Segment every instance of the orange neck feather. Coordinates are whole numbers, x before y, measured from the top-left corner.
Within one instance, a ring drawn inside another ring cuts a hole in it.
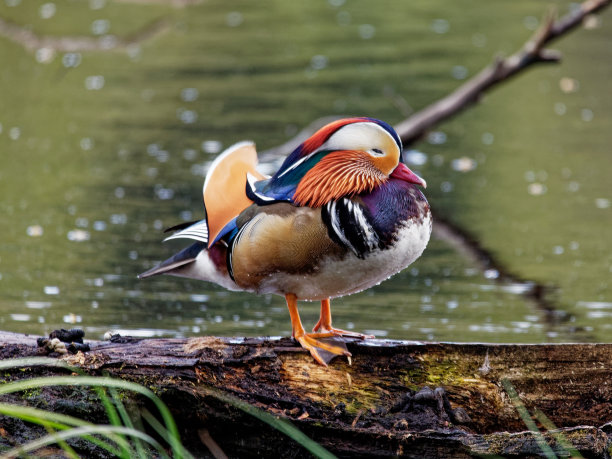
[[[385,181],[387,177],[377,168],[372,163],[366,153],[352,150],[332,152],[319,161],[312,169],[308,171],[299,183],[292,200],[298,205],[318,208],[332,200],[347,196],[352,196],[366,191],[370,191]]]

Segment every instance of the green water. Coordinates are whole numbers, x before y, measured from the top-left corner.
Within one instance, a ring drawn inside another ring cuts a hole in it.
[[[162,19],[161,32],[139,44],[120,49],[76,52],[30,51],[5,37],[0,39],[0,329],[41,334],[60,327],[81,326],[92,339],[111,329],[144,336],[239,335],[289,335],[290,323],[282,298],[228,292],[210,284],[164,277],[138,282],[136,275],[181,248],[180,241],[161,245],[162,228],[200,216],[203,173],[218,149],[244,139],[254,139],[261,150],[281,144],[318,117],[330,115],[368,115],[396,124],[411,111],[442,97],[489,62],[496,53],[512,53],[528,36],[545,8],[541,2],[429,1],[404,2],[328,1],[204,2],[180,8],[146,2],[0,0],[0,17],[42,36],[131,36]],[[421,259],[394,278],[366,292],[337,300],[331,305],[335,325],[391,338],[466,341],[607,341],[612,324],[612,238],[611,135],[612,13],[606,12],[596,28],[576,32],[556,45],[565,55],[560,66],[542,66],[497,89],[477,107],[440,126],[408,156],[426,163],[413,166],[428,180],[427,194],[435,214],[451,220],[480,241],[512,274],[547,286],[547,298],[559,311],[557,322],[548,320],[536,304],[522,296],[523,285],[497,284],[443,241],[434,239]],[[307,325],[317,321],[318,304],[303,304],[301,317]],[[562,14],[570,3],[558,2]]]

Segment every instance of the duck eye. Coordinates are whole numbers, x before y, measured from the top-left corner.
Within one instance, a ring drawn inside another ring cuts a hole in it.
[[[383,151],[377,148],[375,148],[371,150],[374,154],[378,155],[382,155],[383,153]]]

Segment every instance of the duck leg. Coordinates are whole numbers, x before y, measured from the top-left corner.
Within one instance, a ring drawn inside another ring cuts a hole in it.
[[[297,308],[297,297],[293,294],[287,294],[285,296],[291,319],[292,325],[292,333],[294,338],[300,343],[302,347],[308,350],[316,361],[322,365],[327,366],[326,362],[319,352],[322,350],[335,355],[345,355],[350,357],[352,355],[346,349],[320,341],[316,338],[327,338],[337,335],[331,332],[319,333],[306,333],[302,325]]]
[[[320,330],[325,334],[329,333],[330,335],[348,337],[361,339],[374,338],[374,335],[368,335],[337,329],[332,327],[332,323],[330,305],[330,301],[329,298],[321,301],[321,311],[319,320],[313,329],[313,333]]]

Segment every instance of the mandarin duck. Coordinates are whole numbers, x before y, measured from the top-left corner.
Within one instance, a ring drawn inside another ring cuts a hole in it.
[[[321,128],[292,152],[272,177],[267,177],[256,171],[257,155],[253,142],[240,142],[227,149],[214,160],[204,181],[203,192],[206,219],[169,228],[178,231],[166,239],[187,238],[196,242],[157,266],[141,274],[140,279],[162,274],[193,278],[215,283],[230,290],[284,295],[289,310],[293,337],[323,366],[335,355],[350,355],[345,346],[336,345],[331,337],[365,338],[369,336],[332,327],[330,299],[358,292],[373,286],[404,269],[422,254],[430,237],[432,222],[429,204],[417,186],[427,187],[425,181],[400,162],[402,146],[399,136],[386,122],[370,118],[349,118],[335,121]],[[311,333],[306,333],[300,319],[297,304],[298,300],[321,301],[320,317]]]

